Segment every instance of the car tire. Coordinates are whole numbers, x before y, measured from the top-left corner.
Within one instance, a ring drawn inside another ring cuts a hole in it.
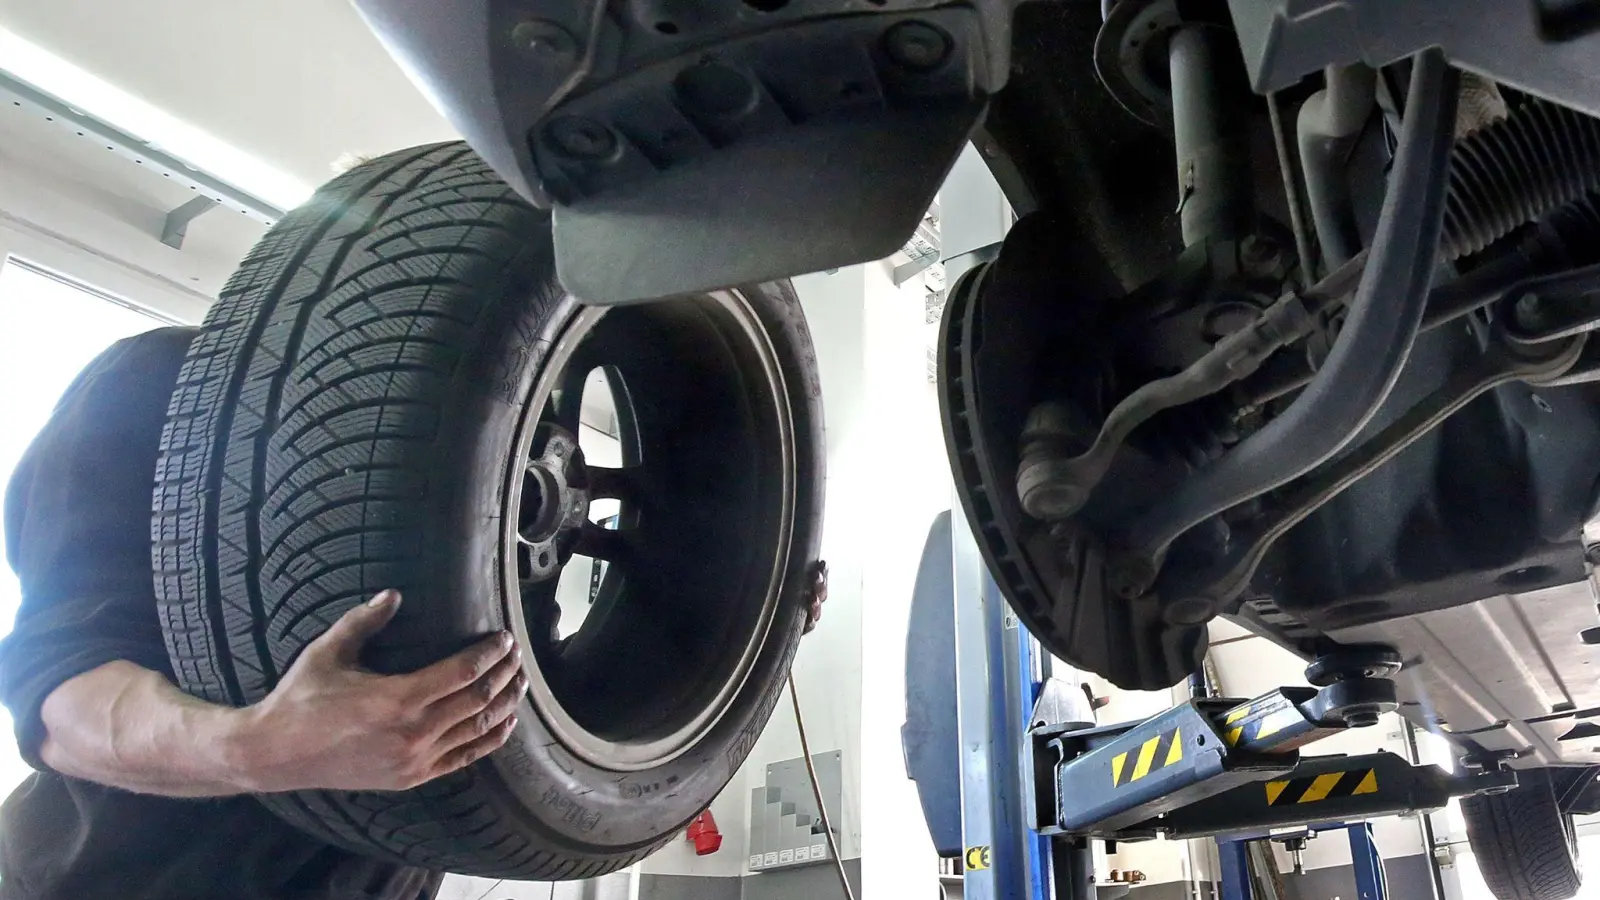
[[[1567,900],[1577,895],[1582,878],[1572,817],[1561,810],[1551,780],[1544,771],[1521,772],[1522,785],[1506,793],[1465,797],[1461,802],[1470,845],[1485,883],[1498,900]]]
[[[518,635],[531,685],[508,744],[479,763],[406,792],[315,791],[262,797],[272,811],[314,836],[362,853],[439,871],[546,881],[597,876],[631,864],[670,840],[721,791],[748,754],[777,701],[802,632],[822,512],[822,418],[816,361],[800,305],[786,281],[613,309],[583,305],[555,280],[549,215],[526,204],[463,144],[449,143],[389,154],[344,173],[271,229],[224,289],[190,348],[171,403],[154,493],[154,573],[169,654],[182,688],[211,702],[241,706],[261,700],[304,647],[349,608],[388,587],[405,597],[394,621],[368,645],[364,665],[388,674],[422,668],[501,628]],[[595,370],[630,390],[615,416],[625,467],[610,473],[628,531],[603,534],[561,505],[603,493],[601,467],[551,461],[563,435],[588,434],[578,402]],[[577,632],[558,637],[551,568],[597,540],[617,553]],[[537,531],[557,508],[554,537]]]

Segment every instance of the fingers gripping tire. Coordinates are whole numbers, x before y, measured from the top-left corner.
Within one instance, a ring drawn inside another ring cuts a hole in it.
[[[626,866],[664,844],[711,801],[742,762],[772,711],[802,632],[808,563],[816,558],[821,506],[821,412],[814,352],[797,302],[787,282],[598,313],[566,296],[555,281],[548,216],[524,204],[463,144],[445,144],[391,154],[345,173],[273,228],[228,284],[189,351],[171,404],[154,498],[154,568],[169,651],[184,690],[214,702],[243,706],[265,697],[299,651],[348,609],[382,588],[398,587],[406,598],[394,622],[369,646],[368,666],[388,673],[418,669],[499,628],[542,641],[522,580],[518,525],[506,526],[537,391],[581,328],[633,333],[635,350],[606,372],[637,370],[644,387],[681,380],[695,403],[636,401],[644,464],[682,465],[691,449],[716,475],[665,479],[650,502],[696,499],[695,491],[740,481],[769,455],[746,434],[777,429],[783,472],[744,491],[766,505],[734,521],[661,522],[646,503],[637,534],[669,545],[623,576],[618,609],[642,592],[660,608],[681,600],[667,574],[674,558],[689,558],[698,570],[771,571],[773,577],[721,592],[699,583],[713,619],[713,645],[747,649],[738,660],[680,634],[677,660],[637,631],[653,612],[608,617],[583,648],[546,641],[524,659],[534,683],[506,747],[468,768],[401,794],[311,792],[262,798],[275,813],[317,837],[365,853],[438,870],[538,880],[596,876]],[[702,388],[693,362],[748,346],[747,358],[767,361],[763,390]],[[676,732],[658,720],[635,727],[622,711],[640,705],[689,710]],[[770,552],[723,558],[731,530],[771,535]],[[743,324],[692,343],[722,313]],[[721,672],[708,689],[681,673]],[[626,656],[603,656],[620,641]],[[678,693],[650,694],[657,682]]]
[[[1521,773],[1522,786],[1502,794],[1466,797],[1461,801],[1469,842],[1485,882],[1498,900],[1567,900],[1578,893],[1582,880],[1572,816],[1562,811],[1547,773],[1537,770]]]

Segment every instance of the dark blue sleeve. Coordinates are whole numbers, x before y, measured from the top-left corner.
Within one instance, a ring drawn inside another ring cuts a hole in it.
[[[68,390],[14,471],[5,499],[6,554],[21,583],[22,599],[13,631],[0,646],[0,701],[11,711],[22,757],[37,769],[44,732],[39,710],[50,693],[64,681],[111,661],[125,660],[172,677],[158,616],[151,568],[150,523],[154,473],[168,402],[194,328],[163,328],[119,342],[91,363]]]

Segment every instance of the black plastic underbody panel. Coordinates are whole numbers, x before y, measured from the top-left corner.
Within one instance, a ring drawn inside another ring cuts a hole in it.
[[[1462,604],[1509,592],[1523,592],[1586,580],[1582,528],[1595,513],[1600,474],[1600,386],[1588,384],[1547,389],[1515,382],[1488,392],[1364,479],[1342,492],[1290,531],[1273,548],[1254,578],[1245,611],[1292,639],[1308,642],[1318,634]],[[1374,432],[1439,383],[1452,358],[1476,353],[1480,338],[1464,324],[1422,335],[1390,399],[1364,433]]]
[[[1600,34],[1593,25],[1600,20],[1600,4],[1588,0],[1276,0],[1228,0],[1254,86],[1261,92],[1286,88],[1325,66],[1363,62],[1373,66],[1388,65],[1429,47],[1440,47],[1456,66],[1483,74],[1500,82],[1596,115],[1600,113],[1600,68],[1594,64],[1600,49]]]
[[[533,203],[556,206],[557,265],[565,287],[591,303],[623,303],[831,268],[888,256],[911,234],[1009,68],[1010,0],[979,0],[955,4],[862,0],[643,0],[599,6],[589,0],[360,0],[356,3],[378,34],[479,153]]]

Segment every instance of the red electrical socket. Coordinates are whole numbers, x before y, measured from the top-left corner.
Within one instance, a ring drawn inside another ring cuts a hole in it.
[[[702,856],[712,854],[720,848],[723,839],[711,811],[707,809],[694,818],[688,825],[686,835],[688,840],[692,841],[697,855]]]

